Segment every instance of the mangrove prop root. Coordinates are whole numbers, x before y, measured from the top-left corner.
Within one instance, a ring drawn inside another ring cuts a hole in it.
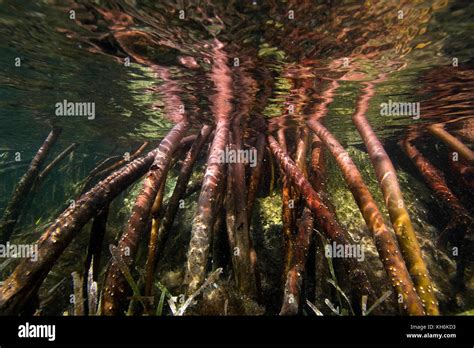
[[[380,186],[382,191],[389,214],[393,226],[408,269],[423,304],[428,315],[439,315],[438,305],[428,270],[422,256],[420,247],[418,243],[415,231],[404,203],[402,193],[399,186],[395,169],[382,144],[372,129],[365,116],[371,99],[374,93],[374,83],[367,83],[362,95],[358,101],[356,110],[352,117],[352,119],[366,146]]]
[[[170,164],[173,153],[179,148],[180,141],[189,127],[189,123],[184,120],[173,127],[159,145],[152,165],[144,181],[143,186],[135,202],[127,227],[118,244],[118,251],[124,262],[130,269],[133,264],[135,256],[138,249],[139,243],[142,239],[149,222],[154,201],[162,182],[165,178]],[[120,270],[120,268],[115,259],[111,259],[108,266],[104,287],[101,305],[102,309],[101,313],[105,315],[116,315],[121,313],[121,306],[129,289],[126,279]]]
[[[301,305],[301,298],[302,284],[305,271],[305,266],[310,245],[313,228],[313,219],[311,214],[311,210],[305,207],[301,217],[297,223],[298,231],[294,242],[295,248],[289,271],[288,270],[284,291],[283,304],[279,315],[298,315]]]
[[[27,172],[22,177],[16,186],[13,192],[12,197],[8,204],[0,221],[0,243],[5,244],[10,238],[13,233],[16,223],[21,213],[23,207],[26,201],[27,196],[33,187],[39,172],[51,148],[56,141],[61,132],[61,128],[57,127],[54,127],[49,134],[39,149],[31,162]]]
[[[263,165],[263,158],[264,158],[266,142],[265,135],[261,133],[259,133],[257,140],[256,148],[257,154],[256,166],[253,169],[249,181],[247,193],[247,201],[248,220],[249,227],[253,211],[253,207],[257,196]]]
[[[74,297],[74,304],[73,315],[78,316],[83,316],[85,313],[84,301],[82,289],[81,284],[82,286],[83,280],[78,272],[72,272],[73,286],[75,299]]]
[[[217,45],[214,50],[214,63],[210,74],[210,78],[213,82],[215,86],[215,94],[210,97],[211,103],[211,109],[215,115],[216,125],[215,134],[210,148],[208,160],[202,187],[198,202],[197,210],[192,223],[191,237],[187,256],[185,282],[188,286],[188,294],[194,293],[204,281],[210,245],[211,234],[215,215],[215,204],[218,187],[221,183],[223,175],[223,163],[221,163],[221,155],[225,152],[225,148],[228,143],[230,124],[230,115],[232,107],[231,102],[231,75],[230,70],[226,63],[227,59],[225,53],[221,49],[222,44],[216,41]]]
[[[38,176],[35,186],[38,187],[50,171],[57,165],[74,150],[76,149],[78,145],[77,143],[74,143],[69,146],[63,151],[52,161],[42,170]]]
[[[108,204],[124,190],[145,174],[152,163],[158,150],[153,150],[143,157],[136,159],[123,168],[115,172],[97,184],[89,191],[80,197],[74,204],[69,206],[46,230],[37,242],[38,246],[37,260],[26,259],[19,263],[13,272],[0,289],[0,314],[7,314],[18,313],[31,298],[64,250],[81,229],[98,211]]]
[[[379,255],[396,294],[402,297],[405,311],[411,315],[425,315],[424,310],[420,299],[416,291],[398,247],[397,242],[392,234],[387,228],[376,203],[364,182],[362,177],[358,169],[351,159],[349,155],[330,132],[317,121],[308,121],[308,125],[324,143],[334,157],[355,200],[373,236]]]
[[[145,287],[144,292],[145,296],[151,296],[152,292],[153,279],[155,267],[155,262],[157,254],[159,237],[160,218],[159,213],[162,205],[165,192],[166,177],[162,181],[159,189],[154,201],[151,212],[152,221],[150,234],[150,238],[148,246],[148,254],[145,266]]]
[[[342,229],[337,220],[332,219],[332,214],[319,195],[312,187],[302,173],[287,154],[283,152],[277,142],[272,136],[268,136],[268,142],[271,150],[282,170],[289,179],[298,190],[315,217],[316,221],[330,240],[330,241],[343,246],[350,245]],[[358,301],[364,296],[368,296],[369,303],[375,301],[375,294],[369,282],[365,272],[354,258],[344,258],[345,268],[351,282],[359,297]]]
[[[231,253],[232,262],[234,274],[238,288],[244,293],[253,296],[256,294],[255,281],[251,263],[250,242],[248,224],[248,218],[246,213],[245,204],[246,193],[245,184],[242,186],[242,181],[245,183],[245,177],[237,167],[237,164],[229,164],[227,175],[227,193],[225,201],[226,213],[226,223]],[[230,148],[237,151],[237,147],[232,144]]]
[[[306,178],[308,177],[308,174],[306,162],[306,156],[309,143],[309,133],[307,129],[302,127],[300,137],[298,141],[295,157],[295,163],[298,167],[303,173]]]
[[[100,177],[101,177],[108,174],[113,171],[125,164],[135,159],[141,155],[149,144],[149,142],[145,141],[139,148],[132,153],[128,159],[122,159],[95,174],[95,176]]]
[[[285,254],[284,273],[285,276],[288,273],[290,265],[290,261],[293,256],[292,254],[294,249],[293,244],[293,231],[295,230],[293,212],[290,206],[290,202],[294,197],[292,196],[290,180],[285,173],[282,180],[282,222],[283,226],[282,230],[284,241]],[[285,133],[283,128],[278,131],[278,141],[282,149],[286,154],[287,148]],[[294,201],[293,204],[294,207]]]
[[[86,191],[90,188],[92,182],[97,178],[99,179],[119,168],[123,165],[139,157],[143,152],[150,142],[145,141],[130,157],[126,159],[121,156],[112,156],[107,158],[103,161],[91,171],[85,179],[82,186],[82,193]],[[110,165],[107,164],[114,159],[120,159],[114,163]]]
[[[89,242],[83,273],[83,289],[84,299],[87,300],[88,288],[89,290],[91,284],[88,285],[90,268],[92,264],[92,279],[90,280],[97,282],[100,268],[100,261],[103,242],[106,231],[106,227],[109,210],[109,206],[107,205],[100,209],[94,218],[91,226]]]
[[[247,208],[248,225],[250,230],[251,224],[252,216],[261,178],[263,167],[264,157],[266,149],[266,138],[263,133],[259,133],[257,138],[256,147],[257,154],[256,165],[253,169],[250,176],[249,181],[247,193],[247,200],[246,204]],[[257,256],[255,250],[252,243],[251,254],[251,263],[255,276],[256,285],[257,291],[257,296],[260,296],[261,292],[261,277],[259,267],[258,269]]]
[[[443,202],[445,206],[449,208],[451,215],[451,221],[449,227],[446,231],[455,231],[458,235],[453,237],[453,236],[442,235],[440,240],[447,240],[448,238],[452,240],[461,241],[466,233],[468,227],[472,222],[468,212],[458,199],[452,192],[448,186],[441,171],[428,161],[423,155],[412,143],[410,137],[407,137],[401,141],[401,147],[421,174],[429,188],[433,191],[437,198]]]
[[[474,165],[474,152],[468,147],[455,137],[445,130],[443,124],[433,124],[428,127],[428,131],[437,138],[444,142],[448,147],[454,151],[458,152],[461,157],[469,163],[467,164]]]
[[[300,218],[296,225],[297,227],[297,233],[291,236],[293,249],[289,261],[288,270],[286,274],[286,281],[284,287],[283,304],[279,315],[294,315],[298,314],[301,304],[301,299],[300,297],[302,282],[304,276],[307,254],[310,244],[313,226],[313,219],[309,208],[304,207]],[[306,156],[309,143],[309,132],[305,127],[301,132],[297,145],[295,157],[295,163],[307,179],[308,176],[306,161]]]
[[[222,252],[224,248],[224,242],[226,247],[228,247],[228,239],[226,238],[226,234],[224,230],[226,227],[224,222],[226,218],[226,213],[224,207],[225,191],[227,188],[227,181],[228,179],[226,169],[228,168],[224,168],[224,174],[223,181],[221,185],[219,185],[219,191],[216,197],[216,208],[215,206],[216,216],[214,222],[212,233],[212,248],[211,252],[212,268],[213,271],[221,266],[224,262],[222,255]]]
[[[209,250],[209,246],[211,235],[211,231],[215,214],[215,204],[217,193],[223,177],[222,170],[223,164],[220,163],[220,151],[224,151],[228,136],[229,126],[228,122],[218,123],[208,159],[206,171],[198,201],[197,211],[192,223],[191,238],[188,253],[185,281],[189,286],[188,293],[192,293],[199,288],[205,277],[205,271]]]
[[[190,178],[192,174],[193,167],[203,147],[206,143],[212,131],[212,127],[207,125],[201,129],[200,133],[187,153],[180,170],[174,190],[168,202],[162,221],[159,232],[158,250],[158,254],[165,244],[170,233],[176,215],[180,205],[180,201],[185,198],[187,194],[197,191],[202,186],[202,179],[199,180],[187,187]]]
[[[247,194],[245,172],[245,165],[241,160],[236,163],[229,163],[227,167],[227,193],[225,201],[226,209],[226,217],[227,229],[231,251],[231,256],[234,274],[238,288],[245,294],[251,297],[255,297],[256,293],[256,285],[252,260],[252,248],[249,231],[248,220],[248,213],[246,204]],[[230,144],[229,148],[237,154],[242,150],[241,117],[242,112],[238,112],[234,117],[232,124],[232,130],[229,139]]]

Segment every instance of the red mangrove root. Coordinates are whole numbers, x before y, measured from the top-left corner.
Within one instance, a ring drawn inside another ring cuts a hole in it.
[[[247,201],[248,223],[250,227],[250,225],[253,209],[257,195],[263,166],[263,162],[265,151],[266,142],[265,135],[260,132],[257,139],[256,150],[257,154],[256,165],[253,169],[250,176],[247,193]]]
[[[94,217],[91,228],[89,241],[82,279],[83,281],[83,286],[82,288],[84,301],[87,303],[88,297],[88,290],[90,287],[89,280],[96,282],[98,281],[100,266],[101,252],[106,231],[106,227],[109,210],[109,206],[107,205],[100,209],[97,215]],[[92,266],[92,277],[88,277],[91,270]],[[88,306],[84,306],[86,312],[88,310]]]
[[[150,238],[148,246],[148,254],[145,266],[145,287],[144,292],[145,296],[151,296],[152,294],[153,279],[158,248],[159,236],[160,218],[159,214],[161,209],[165,192],[166,176],[161,182],[161,184],[152,207],[151,213],[152,221],[150,234]]]
[[[74,143],[69,146],[63,151],[52,161],[42,170],[38,176],[35,186],[38,187],[50,171],[57,165],[66,157],[73,151],[77,148],[78,144]]]
[[[251,244],[249,232],[247,211],[245,203],[247,195],[245,177],[245,169],[243,163],[231,163],[228,165],[227,182],[227,193],[225,201],[226,211],[226,222],[234,273],[237,285],[241,292],[253,298],[256,294],[256,286],[253,267],[251,260]],[[236,153],[241,149],[241,141],[237,141],[233,139],[235,143],[231,143],[230,150]],[[231,138],[236,138],[238,132],[233,131]]]
[[[441,237],[442,244],[445,245],[448,239],[459,241],[463,239],[467,231],[468,226],[472,223],[469,213],[459,200],[453,193],[448,186],[441,171],[428,161],[423,155],[412,143],[410,137],[406,137],[401,143],[402,148],[423,177],[426,183],[440,201],[450,210],[451,220],[447,228]],[[458,234],[457,236],[447,236],[448,232],[454,232]]]
[[[405,311],[411,315],[424,315],[425,313],[420,299],[416,291],[398,247],[397,241],[392,234],[387,228],[376,203],[364,182],[362,177],[358,169],[351,159],[349,155],[330,132],[317,121],[308,121],[308,125],[324,143],[334,157],[357,204],[372,234],[381,260],[397,296],[401,296]]]
[[[420,247],[418,243],[415,231],[404,203],[402,193],[399,186],[395,169],[382,144],[372,129],[365,116],[367,112],[370,100],[374,94],[374,84],[369,82],[364,89],[363,94],[357,103],[357,107],[352,119],[366,146],[387,206],[388,212],[407,266],[416,288],[428,315],[439,315],[438,305],[428,270],[422,256]]]
[[[0,221],[0,243],[5,244],[10,238],[13,233],[16,224],[26,200],[27,196],[33,187],[39,172],[49,153],[51,148],[56,141],[62,129],[55,126],[51,131],[42,145],[39,149],[31,162],[27,172],[22,177],[14,189],[11,199],[8,204]]]
[[[168,238],[176,215],[180,205],[181,200],[185,198],[189,193],[197,191],[202,186],[202,180],[198,180],[194,186],[193,182],[189,187],[188,183],[191,176],[194,165],[198,157],[212,132],[212,126],[205,125],[201,130],[200,133],[194,142],[191,148],[187,153],[185,158],[181,166],[177,181],[173,192],[169,200],[163,217],[158,236],[158,255]]]
[[[230,124],[230,115],[232,107],[231,102],[231,75],[229,67],[226,64],[227,58],[222,48],[222,44],[216,40],[216,46],[214,49],[214,63],[210,75],[210,77],[215,86],[215,94],[210,97],[211,103],[211,109],[215,115],[216,125],[215,133],[207,162],[207,166],[198,203],[197,211],[193,220],[190,241],[187,258],[186,269],[185,282],[188,286],[188,294],[194,293],[204,281],[205,277],[210,245],[213,223],[216,213],[215,208],[218,191],[218,186],[221,184],[223,175],[223,164],[221,158],[228,143]]]
[[[297,222],[297,226],[298,230],[294,242],[295,249],[293,253],[293,257],[290,261],[290,266],[286,277],[286,281],[284,289],[283,305],[280,311],[280,315],[296,315],[299,313],[302,302],[301,296],[302,286],[305,270],[305,266],[311,241],[311,237],[313,232],[313,220],[310,209],[304,208],[301,218]]]
[[[301,217],[296,223],[297,229],[296,234],[292,234],[292,245],[294,249],[292,251],[284,287],[283,304],[279,315],[297,315],[301,306],[301,290],[308,250],[310,246],[313,229],[313,219],[309,208],[304,207]],[[301,130],[300,137],[298,141],[295,158],[295,163],[307,179],[308,176],[306,162],[306,156],[309,143],[309,131],[305,128]]]
[[[144,181],[142,189],[135,202],[127,227],[118,244],[118,251],[123,261],[130,269],[133,264],[135,256],[138,249],[139,243],[142,240],[150,219],[152,207],[163,180],[165,180],[173,154],[179,147],[180,142],[189,127],[189,123],[184,120],[175,126],[166,136],[160,144],[155,155],[154,161]],[[107,315],[116,315],[121,313],[121,306],[129,289],[126,279],[114,257],[109,263],[105,281],[103,295],[101,303],[102,307],[102,314]]]
[[[433,124],[428,127],[428,131],[447,145],[451,150],[458,152],[461,157],[469,164],[474,166],[474,152],[468,147],[455,137],[445,130],[443,124]]]
[[[288,273],[290,265],[290,261],[293,257],[294,246],[293,245],[294,240],[293,236],[295,228],[294,218],[292,210],[294,207],[294,198],[292,194],[291,185],[290,181],[286,174],[283,173],[282,184],[282,230],[284,241],[285,254],[284,271],[284,276]],[[284,153],[288,153],[287,148],[285,133],[284,129],[280,129],[278,132],[278,141]]]
[[[289,156],[283,152],[277,142],[272,136],[268,136],[268,141],[273,154],[282,169],[294,186],[298,189],[306,204],[311,210],[318,224],[330,240],[330,241],[342,246],[349,246],[349,243],[341,227],[336,220],[331,219],[332,214],[319,195],[312,187],[301,171],[296,166]],[[368,296],[369,302],[375,302],[375,295],[365,272],[354,258],[344,258],[343,261],[348,276],[359,297],[358,302],[364,296]]]
[[[64,250],[87,222],[101,209],[108,204],[124,190],[145,174],[153,162],[158,150],[153,150],[143,157],[133,161],[125,167],[115,172],[97,184],[89,191],[80,197],[75,203],[70,205],[45,231],[37,243],[38,251],[36,260],[26,259],[19,263],[11,275],[5,281],[0,290],[0,314],[7,314],[18,313],[34,294]]]

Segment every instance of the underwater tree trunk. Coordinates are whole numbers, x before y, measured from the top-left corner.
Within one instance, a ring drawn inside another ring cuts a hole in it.
[[[366,146],[374,168],[379,184],[381,188],[390,217],[393,226],[408,269],[423,304],[428,315],[439,315],[438,305],[428,270],[422,256],[420,247],[418,243],[416,235],[407,210],[404,204],[402,193],[400,189],[395,170],[391,161],[382,144],[372,129],[365,116],[368,110],[370,100],[374,94],[374,84],[369,82],[364,89],[363,94],[358,101],[356,111],[353,115],[352,119]]]
[[[189,127],[188,121],[183,121],[174,126],[162,141],[158,147],[154,161],[144,181],[141,191],[136,200],[125,232],[122,236],[118,244],[118,251],[122,259],[129,268],[133,265],[140,241],[143,237],[149,223],[152,207],[163,180],[165,180],[169,167],[173,153],[179,148],[180,141]],[[101,303],[102,309],[101,313],[105,315],[117,315],[121,313],[121,305],[129,289],[126,279],[114,257],[109,263],[105,281],[103,295]]]
[[[61,128],[57,127],[53,127],[53,128],[42,145],[39,149],[31,162],[27,172],[22,177],[14,189],[12,196],[6,208],[0,221],[0,244],[4,244],[9,241],[27,198],[27,196],[33,187],[39,172],[49,153],[51,148],[61,133]]]
[[[358,169],[351,159],[349,155],[330,132],[317,121],[307,121],[308,125],[324,143],[334,157],[355,200],[372,234],[381,260],[397,296],[402,296],[405,311],[411,315],[424,315],[425,313],[420,299],[417,293],[414,289],[413,283],[399,250],[396,240],[386,226],[376,203],[364,182],[362,177]]]
[[[298,190],[313,213],[317,223],[324,231],[330,241],[345,247],[349,243],[341,227],[337,221],[332,219],[332,215],[327,206],[323,203],[321,198],[318,193],[314,190],[302,173],[287,154],[283,152],[277,142],[272,136],[268,136],[268,141],[272,152],[284,173]],[[375,301],[375,294],[369,282],[366,274],[354,258],[344,258],[343,261],[348,277],[357,293],[359,300],[363,296],[367,296],[370,303]]]
[[[473,165],[474,163],[474,152],[468,147],[455,137],[445,130],[443,124],[433,124],[427,127],[429,132],[446,144],[449,148],[458,153],[468,164]]]
[[[23,307],[31,298],[44,280],[58,258],[85,224],[101,209],[108,204],[124,190],[145,174],[148,169],[152,164],[158,151],[154,150],[143,157],[135,160],[125,167],[115,172],[97,184],[89,191],[83,195],[73,204],[68,207],[46,230],[37,242],[38,247],[37,260],[26,259],[19,263],[13,272],[5,281],[0,290],[0,314],[11,314],[20,312]]]
[[[215,116],[216,124],[215,135],[212,143],[207,162],[207,166],[198,203],[197,211],[193,220],[187,259],[185,280],[184,281],[188,286],[188,294],[191,294],[198,290],[205,278],[211,238],[213,223],[215,215],[216,196],[218,193],[218,187],[221,183],[223,175],[223,168],[222,157],[225,152],[225,148],[228,143],[230,124],[230,115],[232,107],[231,102],[231,75],[229,67],[227,65],[227,57],[222,49],[222,44],[216,40],[216,46],[214,50],[214,63],[210,74],[210,78],[213,82],[215,87],[215,94],[210,97],[211,103],[211,109]]]

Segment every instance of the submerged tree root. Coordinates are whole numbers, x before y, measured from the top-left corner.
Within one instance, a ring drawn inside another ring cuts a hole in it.
[[[194,142],[191,148],[187,153],[181,167],[180,172],[172,195],[170,198],[160,224],[156,218],[153,219],[152,226],[152,234],[150,238],[150,250],[146,268],[147,277],[145,291],[146,296],[151,295],[152,277],[153,277],[157,261],[162,249],[168,238],[176,215],[180,205],[181,201],[184,197],[189,179],[191,176],[193,167],[203,147],[207,141],[212,131],[212,127],[207,125],[202,128],[200,133]]]
[[[301,308],[302,301],[301,294],[307,256],[308,251],[310,246],[313,229],[313,218],[309,207],[304,207],[302,211],[301,216],[296,222],[297,232],[291,234],[292,241],[291,246],[293,247],[288,262],[288,269],[286,273],[286,279],[284,287],[283,305],[280,311],[280,315],[294,315],[298,314]],[[307,179],[308,173],[306,165],[306,156],[309,143],[309,135],[308,130],[304,128],[301,133],[297,146],[295,158],[295,163]]]
[[[352,119],[366,146],[385,200],[386,205],[401,249],[409,271],[422,302],[428,315],[439,315],[438,305],[428,270],[422,256],[420,247],[418,243],[416,234],[412,224],[407,210],[405,207],[401,190],[398,183],[396,171],[390,159],[383,146],[372,129],[365,116],[368,110],[369,103],[374,93],[374,83],[367,83],[362,95],[358,101],[356,111],[352,117]]]
[[[152,207],[163,180],[165,180],[173,154],[179,146],[180,141],[189,127],[189,123],[183,120],[173,128],[162,141],[159,146],[149,172],[145,179],[142,189],[136,200],[128,225],[118,244],[118,252],[125,263],[129,268],[133,265],[140,241],[143,237],[151,215]],[[101,304],[102,308],[102,314],[107,315],[116,315],[121,313],[121,305],[124,301],[129,289],[125,277],[122,273],[118,264],[112,259],[108,267]]]
[[[474,152],[468,148],[468,147],[455,137],[445,130],[443,124],[433,124],[428,127],[428,131],[437,138],[443,142],[450,148],[455,151],[470,165],[474,165]]]
[[[348,154],[333,135],[317,121],[309,121],[308,125],[318,136],[324,143],[335,159],[344,177],[365,220],[367,225],[372,233],[379,255],[396,294],[403,300],[403,306],[407,313],[411,315],[421,315],[425,314],[421,301],[416,291],[398,247],[397,242],[385,225],[383,218],[378,208],[376,203],[364,182],[360,173]]]
[[[205,277],[211,239],[212,230],[215,214],[216,197],[219,191],[219,187],[222,183],[223,171],[223,165],[221,157],[228,142],[230,126],[231,100],[231,80],[229,68],[226,63],[227,57],[222,50],[222,44],[216,40],[216,45],[214,49],[214,63],[210,75],[211,80],[213,81],[216,88],[216,93],[211,97],[212,107],[215,116],[216,124],[215,134],[208,157],[207,166],[198,202],[197,210],[192,225],[191,235],[186,266],[185,284],[188,285],[188,294],[194,293],[204,281]]]
[[[31,162],[27,172],[22,177],[16,186],[9,202],[0,221],[0,244],[4,244],[9,241],[26,200],[27,196],[33,187],[39,172],[54,143],[55,143],[61,132],[61,128],[54,127],[51,131],[42,145],[39,149]]]
[[[294,186],[298,189],[306,204],[311,210],[318,224],[330,240],[330,241],[342,246],[348,246],[349,243],[341,227],[336,221],[331,219],[332,215],[327,206],[323,203],[321,198],[318,194],[311,186],[300,170],[296,166],[289,156],[281,149],[277,142],[272,136],[268,136],[268,141],[273,154],[282,169]],[[367,296],[370,303],[375,301],[375,294],[369,282],[365,272],[354,258],[344,258],[346,272],[360,300],[363,296]]]
[[[144,156],[133,161],[123,168],[113,173],[96,185],[67,208],[45,231],[37,243],[38,251],[36,260],[26,259],[19,263],[13,272],[5,281],[0,290],[0,314],[7,314],[21,313],[22,309],[34,295],[61,254],[81,229],[98,211],[108,204],[123,191],[137,180],[144,175],[153,162],[158,152],[157,148]],[[179,146],[186,144],[183,139]]]
[[[435,195],[450,211],[450,221],[441,234],[438,239],[438,243],[441,247],[446,248],[448,241],[459,250],[459,254],[457,258],[457,275],[455,281],[458,287],[463,287],[465,260],[463,259],[466,255],[465,244],[463,243],[465,236],[473,231],[473,221],[468,211],[450,189],[444,178],[443,173],[426,159],[423,155],[412,143],[412,136],[407,136],[400,144],[405,152],[424,179],[428,187],[433,191]]]

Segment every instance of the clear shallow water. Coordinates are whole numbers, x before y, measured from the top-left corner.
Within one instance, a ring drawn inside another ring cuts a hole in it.
[[[420,236],[444,307],[449,313],[472,308],[472,293],[463,293],[461,304],[453,305],[453,288],[443,277],[442,257],[432,241],[447,222],[437,201],[397,144],[409,130],[425,134],[425,124],[450,121],[446,128],[470,146],[474,135],[472,121],[474,86],[474,43],[472,39],[474,8],[468,1],[387,2],[382,4],[343,2],[328,6],[314,2],[274,2],[270,1],[186,4],[184,20],[179,18],[180,6],[171,2],[141,2],[121,1],[76,3],[72,1],[28,1],[4,0],[0,3],[0,149],[3,162],[11,161],[18,151],[26,162],[34,155],[48,133],[51,124],[61,126],[63,131],[53,151],[53,156],[73,142],[81,144],[72,156],[53,172],[22,217],[18,226],[18,236],[33,234],[32,241],[41,234],[41,227],[60,213],[75,194],[75,185],[106,157],[131,152],[147,140],[155,147],[180,115],[182,104],[195,129],[213,122],[212,95],[216,92],[208,74],[211,69],[216,38],[224,44],[229,64],[251,79],[246,85],[234,72],[231,97],[235,111],[247,106],[245,140],[252,144],[257,130],[273,132],[286,128],[290,148],[294,146],[294,131],[315,113],[325,100],[324,92],[333,80],[338,83],[324,119],[325,125],[353,155],[379,205],[384,206],[365,147],[351,120],[364,83],[386,74],[385,80],[377,84],[367,117],[400,173],[400,184],[412,218],[419,228]],[[356,235],[366,228],[335,164],[329,159],[327,177],[330,196],[341,224]],[[444,172],[453,190],[468,206],[473,194],[446,168],[447,148],[439,141],[424,135],[418,146]],[[55,116],[55,104],[63,100],[95,103],[96,118]],[[381,104],[390,101],[420,103],[420,118],[415,120],[409,116],[381,116]],[[0,210],[5,207],[14,185],[27,168],[22,167],[0,173]],[[128,210],[111,216],[110,242],[115,240],[126,221]],[[276,234],[282,223],[278,219],[259,232]],[[123,200],[134,201],[125,194],[114,203],[117,210],[123,209]],[[193,213],[189,212],[180,229],[189,229]],[[168,268],[179,267],[183,255],[169,262]],[[272,206],[277,217],[280,203],[275,197]],[[123,61],[131,52],[134,56],[129,67]],[[87,245],[86,236],[73,248]],[[278,294],[266,289],[269,298],[278,298]],[[61,271],[50,283],[65,277]],[[75,9],[76,19],[70,19],[70,9]],[[21,58],[21,67],[15,67],[15,58]],[[453,272],[453,262],[446,261],[449,271]],[[71,270],[77,265],[64,260]],[[472,284],[472,272],[465,281]],[[452,66],[455,57],[459,66]]]

